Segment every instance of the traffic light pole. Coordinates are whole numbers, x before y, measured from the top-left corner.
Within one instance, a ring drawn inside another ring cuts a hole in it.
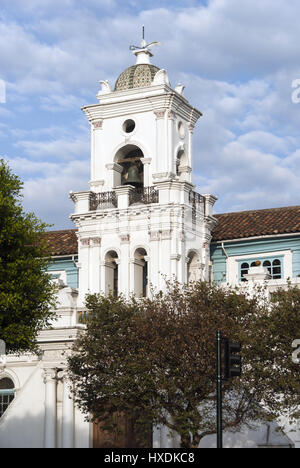
[[[222,335],[220,331],[218,331],[216,340],[217,360],[217,417],[217,448],[223,448],[222,420]]]

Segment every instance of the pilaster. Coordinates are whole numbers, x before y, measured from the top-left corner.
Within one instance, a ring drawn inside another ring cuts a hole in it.
[[[45,396],[45,408],[44,431],[44,448],[56,448],[57,417],[56,396],[56,369],[50,368],[44,370]]]
[[[63,393],[62,412],[61,447],[64,448],[74,448],[74,404],[72,395],[71,390],[71,383],[69,379],[67,371],[63,370],[58,373],[57,377],[62,381],[63,385]]]

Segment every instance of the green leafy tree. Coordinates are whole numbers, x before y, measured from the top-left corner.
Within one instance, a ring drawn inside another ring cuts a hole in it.
[[[115,415],[121,413],[134,422],[136,431],[142,437],[148,432],[150,420],[154,424],[163,424],[181,436],[181,447],[192,448],[197,447],[204,436],[216,433],[216,333],[219,329],[225,337],[242,342],[243,372],[242,378],[232,379],[224,384],[223,426],[225,430],[237,431],[243,426],[252,427],[255,422],[276,417],[285,411],[296,418],[300,402],[299,369],[291,360],[291,343],[300,333],[299,311],[300,290],[291,288],[287,291],[280,291],[268,301],[263,291],[259,291],[250,297],[248,293],[199,282],[190,287],[175,283],[169,284],[166,294],[160,293],[145,301],[92,295],[87,298],[88,315],[86,332],[76,342],[73,355],[69,360],[76,401],[83,411],[101,423],[103,430],[116,431],[117,427]]]
[[[21,204],[21,192],[23,184],[17,176],[13,174],[5,161],[1,159],[0,164],[0,338],[6,342],[7,350],[12,352],[28,350],[32,351],[36,349],[36,340],[38,332],[47,325],[54,314],[52,310],[54,306],[54,290],[49,276],[46,272],[49,256],[45,231],[48,225],[41,222],[33,213],[25,214]]]

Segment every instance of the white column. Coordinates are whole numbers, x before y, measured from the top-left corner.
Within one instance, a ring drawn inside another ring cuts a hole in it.
[[[64,370],[58,374],[58,377],[62,379],[63,385],[63,392],[62,415],[62,429],[61,431],[62,437],[61,448],[74,448],[74,406],[73,399],[71,395],[70,386],[70,382],[67,374]]]
[[[167,165],[166,142],[166,134],[165,117],[166,109],[159,109],[154,111],[156,118],[156,155],[154,169],[155,173],[167,172]]]
[[[130,287],[130,264],[129,260],[130,252],[130,235],[125,233],[120,235],[120,252],[119,275],[119,293],[123,293],[128,299],[131,290]]]
[[[121,209],[126,209],[129,207],[130,203],[130,194],[134,189],[135,191],[135,187],[130,185],[122,185],[124,186],[119,186],[115,188],[116,196],[117,194],[118,204],[118,208]]]
[[[56,448],[56,435],[57,417],[56,380],[56,373],[55,369],[45,369],[44,372],[45,394],[45,408],[44,431],[44,448]]]
[[[89,269],[90,281],[90,285],[89,285],[91,293],[100,293],[100,274],[99,265],[101,253],[101,237],[92,237],[91,240],[91,249],[89,257]]]
[[[168,160],[168,172],[172,174],[176,174],[176,164],[174,158],[173,137],[174,129],[175,115],[173,111],[169,110],[167,115],[168,119],[168,125],[167,130],[168,136],[167,140],[168,146],[167,150]]]
[[[106,292],[106,283],[105,285],[106,279],[106,263],[105,261],[101,261],[100,264],[100,292],[101,294],[105,294]]]
[[[89,255],[91,240],[89,237],[83,238],[80,239],[79,246],[79,261],[80,265],[79,274],[79,285],[80,283],[78,302],[79,307],[84,306],[85,302],[85,295],[89,292],[90,286],[90,274]]]
[[[141,158],[141,162],[143,163],[144,167],[144,187],[148,187],[152,185],[152,181],[150,179],[150,166],[152,159],[150,158]]]
[[[106,170],[107,168],[106,175],[107,173],[106,186],[108,191],[112,191],[116,186],[120,186],[121,184],[121,175],[123,170],[122,166],[116,163],[111,163],[113,164],[106,164]]]
[[[151,263],[148,270],[148,278],[149,284],[152,284],[157,293],[160,288],[160,277],[161,273],[160,268],[160,238],[161,234],[160,230],[157,229],[150,232]]]
[[[98,119],[91,124],[92,141],[91,144],[91,175],[92,181],[96,181],[99,177],[100,173],[102,176],[104,173],[104,166],[103,161],[102,152],[103,124],[103,119]],[[101,157],[98,156],[101,155]]]
[[[194,128],[194,126],[191,122],[188,126],[189,134],[188,152],[188,156],[189,164],[190,168],[193,168],[193,160],[192,143]],[[189,182],[193,183],[193,179],[192,172],[191,170],[189,178]]]
[[[135,294],[135,260],[134,258],[130,258],[129,261],[129,293],[131,294]]]

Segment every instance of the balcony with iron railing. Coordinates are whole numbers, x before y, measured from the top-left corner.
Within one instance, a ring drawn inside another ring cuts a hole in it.
[[[106,192],[102,192],[98,193],[92,192],[90,194],[90,211],[93,211],[99,209],[113,208],[117,208],[118,206],[118,201],[117,196],[115,191],[110,191]]]
[[[158,190],[154,187],[146,187],[136,188],[128,185],[124,185],[124,186],[116,188],[115,191],[103,192],[97,193],[91,192],[90,197],[90,211],[101,209],[114,208],[122,208],[138,204],[142,204],[146,205],[156,203],[159,201],[159,197]]]
[[[95,211],[111,209],[126,209],[136,206],[146,206],[154,204],[159,204],[163,205],[170,204],[180,204],[187,205],[191,208],[193,225],[197,222],[197,215],[212,217],[212,208],[217,198],[211,195],[202,195],[194,191],[192,184],[175,181],[158,181],[155,186],[140,187],[136,187],[129,185],[122,185],[117,187],[113,190],[105,192],[93,192],[89,191],[83,192],[70,192],[70,198],[75,202],[75,211],[74,216],[91,211]]]

